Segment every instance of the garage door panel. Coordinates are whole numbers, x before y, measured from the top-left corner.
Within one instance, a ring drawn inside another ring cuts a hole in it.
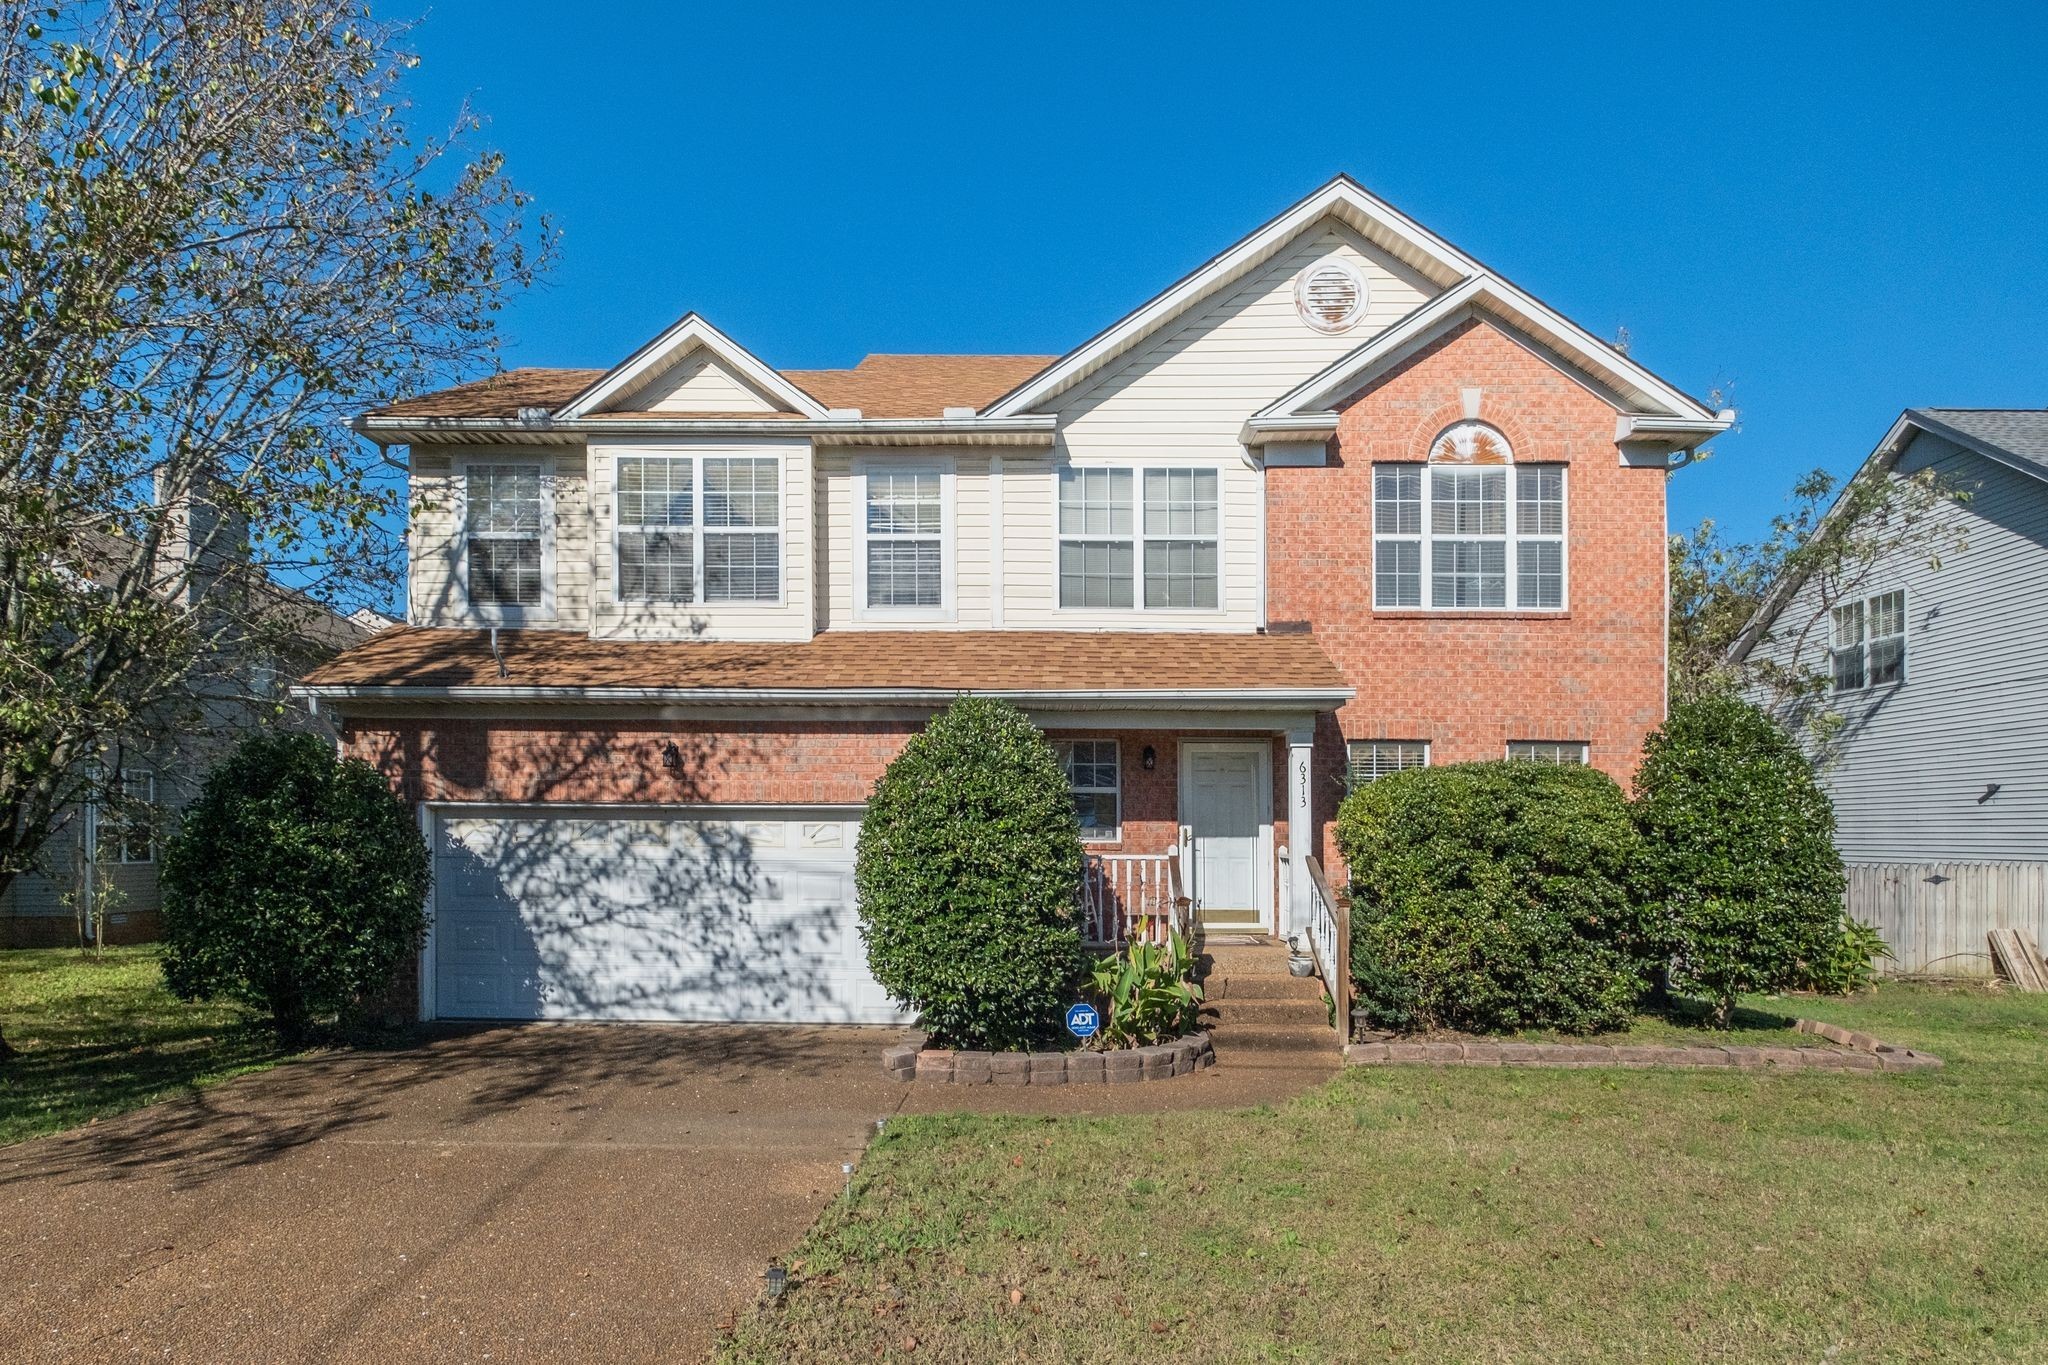
[[[468,815],[443,820],[436,861],[436,979],[439,1013],[454,1017],[831,1022],[894,1022],[903,1018],[868,972],[856,922],[852,861],[858,825],[850,820],[765,812],[744,819]]]

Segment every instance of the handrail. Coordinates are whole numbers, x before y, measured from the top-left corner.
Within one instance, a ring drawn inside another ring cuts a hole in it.
[[[1083,913],[1083,937],[1090,943],[1117,946],[1136,936],[1164,943],[1171,928],[1186,934],[1190,928],[1191,902],[1186,895],[1177,849],[1161,854],[1085,853],[1079,897]]]
[[[1341,1046],[1350,1042],[1350,930],[1348,905],[1334,893],[1318,860],[1311,854],[1302,859],[1308,871],[1311,889],[1308,934],[1312,952],[1333,1006],[1333,1021]]]

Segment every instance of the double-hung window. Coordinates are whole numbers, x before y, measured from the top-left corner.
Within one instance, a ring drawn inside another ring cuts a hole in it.
[[[472,606],[511,612],[546,611],[550,596],[548,544],[552,509],[551,491],[541,463],[471,463],[464,467],[464,574],[468,600]]]
[[[1220,471],[1213,468],[1069,468],[1060,471],[1058,496],[1059,574],[1058,601],[1061,608],[1214,611],[1220,606]]]
[[[1906,660],[1905,591],[1895,590],[1836,606],[1831,613],[1832,635],[1831,666],[1832,690],[1838,693],[1903,682]]]
[[[153,772],[145,770],[124,769],[120,775],[119,800],[101,809],[98,821],[98,839],[102,849],[111,849],[115,861],[124,864],[148,864],[154,862],[155,788]]]
[[[1348,784],[1355,788],[1396,772],[1428,766],[1429,746],[1427,741],[1405,740],[1354,740],[1347,743]]]
[[[1090,841],[1116,841],[1120,836],[1120,774],[1117,741],[1106,739],[1061,740],[1055,747],[1068,779],[1083,839]]]
[[[616,471],[615,541],[617,599],[627,603],[776,602],[781,594],[781,548],[779,466],[774,458],[679,455],[620,456]]]
[[[1565,468],[1557,465],[1376,464],[1373,479],[1374,597],[1375,607],[1465,610],[1561,610],[1566,602]]]
[[[1507,742],[1506,758],[1511,761],[1535,762],[1561,766],[1588,764],[1588,743],[1581,741],[1516,740]]]
[[[899,615],[922,616],[941,615],[951,608],[950,561],[952,474],[943,466],[928,463],[899,466],[872,465],[864,468],[857,479],[861,540],[856,567],[856,589],[863,612],[880,616]]]

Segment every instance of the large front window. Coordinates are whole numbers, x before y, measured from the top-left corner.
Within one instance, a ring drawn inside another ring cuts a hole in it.
[[[465,567],[469,601],[474,605],[517,608],[540,608],[545,602],[544,534],[548,508],[542,468],[539,464],[472,464],[465,469]]]
[[[1373,487],[1374,603],[1381,608],[1558,610],[1565,606],[1565,470],[1561,465],[1483,466],[1383,464],[1375,466]]]
[[[616,546],[617,594],[622,603],[776,602],[781,595],[780,468],[773,457],[623,456],[617,462]]]
[[[1214,610],[1220,606],[1220,472],[1212,468],[1067,468],[1059,475],[1059,606],[1079,609]]]

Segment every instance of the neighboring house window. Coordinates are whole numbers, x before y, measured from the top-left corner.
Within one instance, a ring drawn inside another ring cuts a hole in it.
[[[878,613],[934,614],[950,607],[948,586],[950,475],[944,468],[930,464],[914,467],[868,467],[859,474],[862,546],[858,566],[862,607]]]
[[[1349,742],[1347,748],[1349,785],[1355,788],[1395,772],[1428,766],[1429,745],[1427,741],[1362,740]]]
[[[548,497],[541,464],[470,463],[465,469],[465,517],[467,593],[471,605],[539,609],[545,605],[544,544]]]
[[[1220,472],[1212,468],[1067,468],[1059,475],[1059,605],[1066,609],[1216,610],[1220,604]]]
[[[696,560],[695,507],[695,459],[688,457],[632,457],[618,459],[616,518],[618,593],[621,601],[683,603],[695,601]]]
[[[1376,464],[1373,483],[1374,603],[1378,608],[1429,608],[1457,610],[1562,609],[1565,604],[1565,468],[1558,465],[1514,465],[1505,437],[1484,424],[1467,422],[1452,427],[1433,445],[1430,464]]]
[[[779,469],[776,459],[751,457],[636,456],[618,459],[615,526],[618,598],[625,603],[776,602],[782,592]]]
[[[1506,747],[1506,756],[1509,760],[1545,763],[1562,766],[1583,765],[1588,762],[1588,743],[1581,741],[1550,741],[1524,740],[1509,741]]]
[[[1903,682],[1906,658],[1905,591],[1895,590],[1833,608],[1832,616],[1833,646],[1831,656],[1833,690],[1838,693]]]
[[[121,774],[121,801],[111,808],[103,808],[100,814],[98,837],[103,847],[111,849],[117,862],[125,864],[148,864],[154,861],[154,812],[155,794],[153,773],[145,770],[124,769]]]
[[[1118,747],[1113,739],[1059,741],[1056,748],[1070,785],[1083,840],[1114,841],[1120,837],[1120,779]]]

